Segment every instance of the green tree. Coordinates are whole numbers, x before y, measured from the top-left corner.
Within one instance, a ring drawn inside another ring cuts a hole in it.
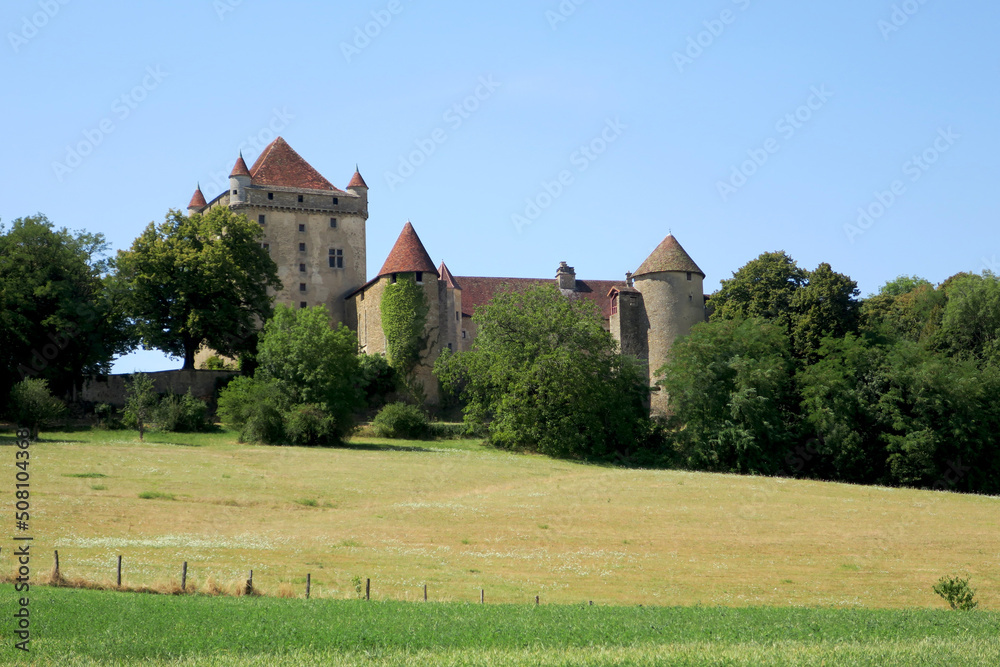
[[[184,358],[184,369],[193,369],[195,353],[203,343],[225,356],[237,356],[253,348],[253,333],[258,322],[270,317],[272,300],[266,290],[281,288],[275,264],[260,243],[263,233],[259,225],[225,207],[215,207],[206,215],[196,214],[188,217],[171,210],[163,223],[149,225],[128,251],[118,252],[118,276],[129,292],[129,311],[144,345]]]
[[[877,294],[866,299],[861,305],[861,330],[894,340],[906,340],[931,344],[937,339],[947,298],[943,289],[937,289],[927,281],[907,279],[901,285],[891,281]],[[912,281],[913,285],[911,289],[905,289]]]
[[[778,323],[789,333],[792,328],[793,300],[796,294],[808,281],[808,273],[799,267],[795,261],[783,251],[764,253],[739,269],[731,279],[723,280],[720,290],[713,294],[709,302],[713,310],[711,319],[716,320],[761,318]]]
[[[16,219],[10,229],[0,226],[0,405],[5,404],[13,383],[29,378],[47,380],[49,387],[59,395],[81,385],[87,375],[109,371],[113,357],[128,351],[134,345],[123,311],[122,296],[108,276],[111,266],[105,256],[108,246],[102,235],[58,229],[42,214]]]
[[[380,312],[383,331],[385,335],[388,362],[402,380],[408,391],[418,402],[422,402],[423,390],[414,377],[414,372],[420,361],[428,340],[426,328],[429,307],[423,287],[417,284],[415,275],[411,273],[398,274],[396,282],[387,284],[380,303]]]
[[[791,333],[793,348],[797,356],[808,361],[814,361],[822,339],[827,336],[842,337],[849,333],[857,331],[860,308],[858,284],[843,274],[833,272],[829,263],[822,263],[814,270],[809,272],[807,282],[793,294],[790,306],[792,313]]]
[[[942,288],[947,298],[941,316],[941,347],[955,354],[967,353],[980,360],[1000,362],[1000,278],[987,270],[982,275],[970,274],[960,274],[946,281]]]
[[[475,313],[478,331],[472,350],[439,358],[435,372],[447,389],[459,386],[466,402],[466,421],[487,426],[490,441],[497,446],[565,457],[602,457],[634,453],[647,424],[645,379],[635,360],[622,356],[612,336],[602,328],[601,317],[592,301],[567,299],[552,287],[542,286],[521,292],[501,292]]]
[[[52,396],[46,380],[28,378],[13,386],[10,396],[10,413],[15,422],[29,430],[31,439],[38,440],[41,427],[50,425],[65,414],[65,406],[62,401]]]
[[[127,384],[124,417],[125,423],[136,428],[139,433],[140,441],[144,441],[144,435],[159,403],[159,396],[155,390],[152,379],[146,373],[134,373]]]
[[[790,341],[782,326],[762,319],[724,320],[696,325],[689,335],[675,342],[671,349],[670,361],[656,372],[661,388],[669,394],[675,440],[683,465],[690,468],[730,472],[773,474],[784,470],[784,461],[797,435],[793,374],[794,370]]]

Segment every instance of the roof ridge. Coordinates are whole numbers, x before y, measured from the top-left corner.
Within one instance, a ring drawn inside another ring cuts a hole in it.
[[[334,186],[292,148],[282,137],[278,137],[265,147],[248,172],[256,185],[268,185],[301,189],[328,190],[336,192],[343,192]]]

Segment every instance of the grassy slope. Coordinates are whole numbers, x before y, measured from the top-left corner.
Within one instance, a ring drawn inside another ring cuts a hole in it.
[[[739,608],[665,608],[455,604],[157,596],[60,589],[32,590],[32,655],[24,656],[0,646],[0,661],[17,660],[38,665],[242,665],[441,664],[486,665],[519,664],[570,665],[739,664],[983,665],[1000,663],[1000,639],[995,632],[1000,615],[986,612],[962,613],[927,610],[878,610]],[[0,614],[9,618],[14,600],[6,589],[0,601]]]
[[[366,439],[345,450],[258,447],[238,445],[231,434],[201,435],[153,434],[141,445],[132,432],[47,434],[32,450],[32,492],[36,571],[51,567],[51,549],[59,549],[65,575],[111,580],[117,553],[125,556],[125,583],[148,584],[179,579],[181,561],[188,561],[190,580],[233,583],[253,568],[257,585],[272,592],[284,581],[302,589],[306,572],[312,572],[315,596],[343,598],[354,595],[352,576],[372,577],[374,598],[416,599],[427,582],[432,600],[476,600],[484,587],[488,602],[526,602],[539,593],[544,601],[671,605],[675,604],[942,607],[930,587],[943,573],[970,573],[984,608],[996,608],[1000,598],[1000,499],[920,491],[667,471],[628,471],[494,452],[470,442],[404,443]],[[2,447],[0,469],[13,470],[13,449]],[[174,495],[175,500],[142,500],[144,491]],[[10,549],[2,550],[0,570],[12,570]],[[103,473],[104,478],[68,476]],[[295,501],[316,501],[313,508]]]

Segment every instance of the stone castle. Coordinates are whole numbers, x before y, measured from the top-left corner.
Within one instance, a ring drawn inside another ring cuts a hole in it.
[[[283,288],[275,294],[275,302],[298,308],[326,304],[334,323],[343,322],[357,333],[362,352],[373,354],[386,352],[386,340],[381,326],[380,299],[387,286],[404,274],[412,274],[425,292],[430,308],[427,319],[427,343],[418,372],[430,402],[437,399],[437,387],[430,370],[443,349],[468,350],[477,332],[472,316],[476,307],[489,301],[498,291],[524,289],[539,284],[554,284],[567,298],[588,299],[596,303],[604,317],[605,326],[620,343],[623,352],[642,360],[650,376],[666,362],[672,343],[705,318],[704,274],[673,236],[669,234],[633,273],[626,273],[626,280],[580,280],[567,262],[561,262],[553,279],[454,276],[443,262],[435,266],[411,223],[407,222],[378,273],[369,281],[366,268],[366,227],[368,216],[368,188],[357,168],[345,190],[334,187],[280,137],[268,145],[250,168],[240,154],[230,176],[230,189],[207,202],[199,186],[189,204],[188,214],[203,213],[217,206],[226,206],[258,222],[264,230],[264,243],[276,264]],[[654,391],[651,401],[653,413],[666,412],[666,397]],[[201,363],[213,351],[202,350],[197,361]]]

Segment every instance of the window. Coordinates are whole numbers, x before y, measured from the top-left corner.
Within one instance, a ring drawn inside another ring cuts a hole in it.
[[[687,272],[686,275],[687,282],[692,280],[692,272]]]
[[[330,220],[330,228],[337,228],[337,218],[331,217]]]
[[[419,271],[415,273],[416,279],[416,283],[419,284],[423,284],[423,272]]]
[[[467,333],[464,329],[462,332],[462,337],[464,340],[467,336]]]
[[[273,200],[274,198],[274,194],[273,192],[269,192],[267,195],[268,200]]]
[[[613,315],[618,313],[618,299],[617,295],[612,297],[611,304],[611,314]]]
[[[301,204],[304,200],[303,195],[298,195],[297,201]]]
[[[460,312],[458,311],[457,310],[455,314],[456,316],[456,321],[460,321]]]
[[[302,272],[306,272],[306,264],[304,263],[300,263],[299,266],[299,271]]]
[[[258,214],[258,221],[260,225],[265,225],[266,223],[266,217],[264,214],[260,214],[259,216]]]
[[[237,195],[238,194],[238,190],[233,190],[232,193],[233,195]]]
[[[453,344],[449,342],[448,344],[448,348],[450,351],[453,350]]]
[[[306,244],[304,243],[299,243],[299,251],[301,252],[305,252],[306,250]]]
[[[307,291],[307,287],[306,283],[300,283],[299,286],[299,290],[300,292],[304,292]]]
[[[395,273],[394,272],[391,276],[391,283],[396,283],[397,281],[397,274]]]
[[[307,308],[307,302],[303,301],[301,303],[300,301],[299,307],[303,309]]]
[[[329,251],[329,268],[341,269],[344,268],[343,261],[343,249],[335,249],[331,248]]]
[[[265,251],[269,252],[269,245],[268,243],[264,243],[263,242],[262,247]]]
[[[305,224],[299,224],[298,227],[299,232],[304,232],[306,231],[305,226]]]
[[[338,197],[333,197],[333,203],[334,205],[338,205],[339,203]]]
[[[689,295],[689,302],[693,302],[693,295]]]

